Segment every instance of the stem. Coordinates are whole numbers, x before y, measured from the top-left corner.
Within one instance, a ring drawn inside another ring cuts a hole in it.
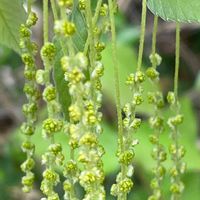
[[[73,47],[73,43],[72,38],[69,38],[67,42],[69,54],[70,56],[74,56],[75,55],[75,51]]]
[[[95,67],[96,51],[95,47],[94,32],[94,28],[92,20],[92,15],[91,4],[91,0],[87,0],[86,3],[86,18],[88,26],[88,33],[89,49],[89,53],[88,53],[90,64],[89,71],[91,83],[93,85],[95,85],[95,83],[93,79],[91,77],[92,72]],[[93,99],[95,94],[94,92],[94,89],[92,87],[91,93]]]
[[[27,9],[28,15],[31,13],[32,1],[33,0],[28,0],[27,3]]]
[[[96,24],[98,20],[100,10],[102,2],[102,0],[99,0],[96,7],[94,16],[92,20],[93,26],[93,28]],[[89,46],[89,37],[88,37],[85,44],[84,53],[86,56]]]
[[[58,15],[57,11],[56,4],[55,0],[50,0],[51,2],[51,6],[54,18],[54,20],[58,20]]]
[[[175,67],[174,84],[174,92],[176,100],[176,104],[178,104],[178,80],[179,76],[180,60],[180,24],[178,21],[176,24],[176,56]],[[178,130],[176,126],[176,129],[174,131],[174,138],[176,151],[174,163],[177,168],[179,164],[178,153],[179,146],[178,135]],[[180,197],[176,194],[172,194],[172,199],[174,200],[178,200],[179,198]],[[176,182],[179,182],[180,180],[180,173],[179,176],[176,177]],[[179,112],[179,108],[177,108],[177,112]]]
[[[176,102],[178,99],[178,81],[179,75],[180,59],[180,24],[178,21],[176,24],[176,58],[175,69],[174,84],[174,93],[176,98]]]
[[[44,39],[44,43],[47,43],[49,39],[48,30],[48,0],[43,0],[43,32],[44,36],[43,34]]]
[[[156,67],[155,57],[156,51],[156,46],[157,40],[156,39],[157,35],[158,21],[158,16],[154,16],[154,24],[153,28],[152,43],[152,49],[153,63],[152,64],[155,69]]]
[[[49,33],[48,18],[48,5],[49,1],[47,0],[43,0],[43,24],[44,22],[43,26],[44,36],[43,35],[44,39],[44,44],[48,42],[49,40],[49,36],[48,31]],[[46,88],[50,83],[50,79],[51,79],[50,75],[51,71],[47,65],[48,64],[44,64],[45,70],[49,71],[48,72],[48,80],[45,85]],[[54,111],[52,110],[52,106],[49,104],[47,104],[48,117],[52,117],[53,119],[54,115]],[[50,143],[53,144],[54,144],[54,135],[52,135],[50,139]],[[53,164],[53,162],[52,160],[49,164],[50,169],[51,168]]]
[[[141,69],[142,61],[143,54],[144,48],[145,33],[146,25],[146,15],[147,9],[146,4],[146,0],[143,0],[142,5],[142,11],[141,26],[141,32],[140,39],[139,52],[138,57],[137,70],[139,71]]]
[[[118,128],[119,142],[120,152],[123,152],[125,147],[124,148],[123,135],[123,125],[121,109],[121,99],[120,95],[119,78],[119,68],[118,64],[117,53],[116,48],[117,50],[116,37],[115,21],[114,10],[114,5],[112,0],[108,0],[110,15],[111,28],[112,40],[112,52],[113,56],[114,72],[115,89],[116,97],[116,102],[118,121]],[[121,164],[122,180],[126,177],[125,171],[126,166],[123,164]],[[120,196],[118,196],[118,200],[126,200],[126,195],[124,194]]]
[[[62,7],[61,6],[60,13],[62,19],[67,19],[67,16],[64,8]]]
[[[86,15],[88,26],[88,37],[89,43],[90,53],[89,58],[90,56],[90,62],[92,70],[94,68],[95,58],[95,46],[94,37],[93,30],[94,32],[92,18],[91,4],[91,0],[87,0],[86,3]]]
[[[116,37],[115,22],[114,15],[113,4],[112,0],[108,0],[109,4],[110,16],[111,25],[112,43],[113,62],[114,66],[114,75],[115,83],[116,101],[117,110],[118,120],[118,128],[120,140],[120,148],[122,151],[123,143],[123,125],[122,121],[121,106],[120,88],[119,87],[119,69],[117,55],[116,48],[117,50]]]
[[[93,24],[94,26],[97,21],[99,16],[100,8],[101,10],[102,0],[98,0],[97,5],[96,7],[94,16],[93,20]]]

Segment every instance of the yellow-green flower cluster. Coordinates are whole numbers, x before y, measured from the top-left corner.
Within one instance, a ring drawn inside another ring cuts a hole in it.
[[[74,0],[59,0],[58,3],[60,9],[61,15],[61,19],[56,19],[55,23],[54,24],[54,31],[57,36],[60,36],[68,39],[76,33],[76,28],[75,24],[70,20],[71,15],[70,17],[71,12],[72,14],[74,4]]]
[[[79,9],[84,11],[86,8],[86,0],[79,0]]]
[[[90,82],[86,80],[85,73],[87,69],[88,65],[88,60],[86,56],[82,53],[78,53],[73,57],[64,56],[61,60],[62,68],[64,71],[65,79],[68,83],[70,95],[71,95],[71,104],[69,107],[69,124],[66,125],[66,131],[69,135],[71,149],[79,149],[78,157],[78,161],[83,164],[84,170],[80,173],[77,166],[76,162],[72,160],[70,162],[74,167],[73,174],[67,172],[65,176],[67,179],[64,183],[64,188],[66,192],[64,197],[70,197],[72,194],[73,185],[78,181],[80,181],[80,183],[85,189],[87,193],[90,193],[93,188],[94,184],[102,184],[102,170],[99,170],[102,166],[98,149],[100,148],[98,144],[98,137],[101,132],[101,128],[100,123],[101,119],[101,115],[98,111],[101,101],[100,93],[99,90],[95,91],[95,87],[93,91],[94,97],[99,99],[95,103],[92,101],[93,97],[91,93],[92,86]],[[102,74],[99,70],[99,63],[96,63],[95,73],[97,73],[94,78],[99,78]],[[95,191],[96,195],[101,195],[96,191]]]
[[[26,174],[22,179],[23,189],[24,192],[30,192],[33,186],[34,180],[34,175],[32,171],[34,167],[35,163],[32,157],[35,149],[35,145],[31,141],[31,137],[35,131],[35,123],[37,119],[37,110],[38,108],[37,101],[39,98],[39,92],[35,80],[36,71],[35,58],[34,58],[37,52],[37,45],[31,41],[31,30],[32,26],[36,24],[38,18],[34,12],[30,12],[26,23],[21,25],[20,30],[20,46],[22,54],[22,60],[25,66],[24,72],[24,76],[26,81],[24,87],[24,91],[28,99],[28,103],[24,104],[22,110],[26,118],[26,122],[21,125],[21,129],[22,133],[26,136],[26,140],[22,143],[22,150],[27,154],[27,158],[21,166],[22,171]]]
[[[65,19],[64,20],[60,20],[55,22],[54,29],[55,33],[66,37],[69,37],[74,35],[76,31],[76,28],[74,23],[69,21]]]
[[[79,175],[79,171],[77,162],[74,157],[75,149],[77,149],[79,145],[78,144],[80,137],[82,127],[81,122],[83,111],[82,97],[84,92],[85,71],[86,71],[88,63],[87,58],[80,52],[75,55],[75,52],[72,40],[72,36],[76,35],[76,26],[71,20],[71,15],[73,11],[75,5],[73,0],[59,0],[58,3],[61,13],[61,17],[55,21],[54,26],[54,31],[56,35],[61,41],[65,41],[67,45],[67,52],[65,52],[63,45],[61,45],[62,51],[66,53],[64,55],[61,59],[61,65],[64,75],[64,79],[68,84],[69,93],[71,98],[71,104],[68,109],[69,122],[65,123],[64,128],[64,132],[69,135],[70,155],[70,160],[63,165],[63,173],[65,180],[63,184],[64,194],[64,199],[66,200],[70,199],[77,200],[75,189],[75,186],[78,181]]]
[[[79,148],[78,161],[82,163],[83,169],[80,174],[79,178],[79,182],[86,192],[84,199],[90,200],[95,199],[100,200],[105,199],[105,191],[103,186],[104,176],[103,165],[101,157],[102,157],[104,153],[104,149],[99,143],[99,137],[102,132],[101,122],[102,120],[102,114],[99,110],[102,104],[102,89],[101,78],[104,73],[104,67],[101,61],[102,56],[100,55],[105,48],[105,44],[101,40],[102,34],[108,32],[108,8],[107,4],[102,4],[102,0],[97,2],[97,6],[94,14],[91,8],[91,1],[83,1],[79,0],[79,8],[85,17],[88,28],[88,38],[86,42],[84,51],[85,55],[88,55],[88,59],[89,79],[91,80],[85,82],[85,93],[84,97],[83,108],[84,108],[82,117],[83,129],[83,134],[79,141]]]
[[[53,168],[52,162],[53,163],[58,166],[63,166],[64,162],[64,156],[62,152],[62,148],[61,144],[57,143],[53,143],[48,147],[48,151],[42,156],[42,164],[45,164],[47,167],[43,173],[43,179],[41,185],[41,190],[47,197],[47,199],[54,199],[59,200],[59,197],[57,193],[55,191],[54,193],[54,188],[60,181],[59,175]],[[45,197],[44,199],[46,199]]]
[[[124,106],[123,111],[125,116],[123,120],[123,131],[124,129],[123,137],[124,147],[122,150],[120,147],[120,143],[119,141],[119,146],[117,154],[119,162],[123,167],[124,171],[119,173],[116,180],[116,184],[113,185],[111,189],[111,194],[115,196],[122,197],[127,196],[127,195],[131,190],[134,184],[131,178],[133,174],[134,170],[133,166],[133,162],[135,155],[135,147],[138,143],[138,141],[137,140],[133,138],[133,134],[137,132],[137,131],[140,127],[141,123],[141,119],[137,117],[136,116],[137,107],[141,105],[144,101],[143,97],[143,93],[142,84],[145,80],[145,75],[142,71],[138,71],[134,74],[130,74],[127,78],[126,83],[130,88],[132,94],[132,98],[131,101]]]
[[[58,0],[58,2],[59,6],[70,9],[73,5],[74,1],[75,0]]]
[[[41,185],[41,190],[47,197],[48,198],[43,198],[43,200],[58,200],[60,199],[57,193],[55,192],[54,191],[54,186],[55,186],[60,182],[59,177],[59,175],[53,170],[49,168],[47,168],[43,173],[43,179]]]
[[[125,179],[117,181],[118,183],[119,184],[114,184],[111,189],[111,192],[113,196],[120,196],[119,194],[121,193],[122,196],[125,192],[126,194],[130,192],[133,186],[133,181],[129,178],[125,178]]]
[[[179,131],[179,127],[183,122],[184,118],[182,114],[180,114],[179,109],[180,111],[180,106],[178,101],[177,98],[173,92],[169,92],[167,98],[168,102],[175,113],[175,116],[169,118],[168,120],[168,124],[171,130],[171,134],[172,142],[170,146],[169,147],[169,152],[171,156],[172,162],[173,160],[173,165],[170,170],[171,181],[171,185],[170,190],[172,194],[172,199],[174,200],[180,197],[180,196],[184,189],[184,185],[182,181],[181,180],[181,174],[185,174],[184,173],[186,169],[186,163],[182,161],[183,157],[184,157],[186,152],[185,148],[181,145],[179,143],[179,137],[180,133]]]
[[[71,104],[68,109],[69,113],[69,122],[66,126],[66,131],[69,135],[69,142],[72,152],[78,148],[78,161],[82,166],[82,171],[80,172],[77,167],[72,174],[76,174],[74,177],[67,172],[66,180],[64,184],[65,194],[65,198],[68,199],[74,198],[73,185],[78,181],[85,190],[86,192],[84,199],[105,199],[105,193],[102,184],[104,177],[101,158],[104,152],[98,141],[98,138],[102,131],[100,123],[101,123],[102,114],[98,111],[101,106],[102,97],[101,90],[102,87],[100,78],[103,76],[104,68],[100,61],[101,57],[101,53],[105,47],[104,43],[99,41],[102,33],[102,23],[99,23],[92,33],[88,33],[89,37],[85,45],[85,54],[79,52],[75,55],[65,56],[61,59],[61,64],[64,71],[64,79],[68,82],[70,97],[71,95]],[[66,36],[72,36],[75,32],[75,27],[72,22],[68,22],[71,28],[74,28],[70,34],[64,34],[62,24],[60,21],[56,23],[55,28],[56,33]],[[106,6],[99,6],[95,19],[92,19],[95,24],[99,21],[99,15],[106,16]],[[86,9],[87,1],[79,1],[79,8],[86,16],[86,20],[88,20]],[[93,37],[94,46],[91,49],[89,38]],[[89,72],[90,80],[87,82],[86,75],[89,68]],[[69,162],[73,162],[77,166],[77,164],[73,159]],[[88,58],[84,55],[88,53]],[[100,14],[100,10],[102,10],[102,14]]]
[[[151,184],[150,185],[152,189],[152,193],[153,193],[149,198],[149,200],[158,200],[162,198],[161,188],[161,184],[165,174],[165,169],[162,163],[167,159],[167,155],[164,147],[160,142],[160,136],[163,132],[164,128],[164,118],[163,118],[161,113],[162,109],[164,106],[164,101],[162,93],[159,91],[154,91],[156,92],[149,92],[147,98],[148,96],[148,103],[152,105],[154,108],[154,112],[153,116],[150,117],[149,122],[150,125],[153,131],[153,135],[152,133],[149,138],[150,141],[154,146],[151,154],[156,163],[156,165],[153,169],[154,178],[151,180]],[[159,71],[158,73],[157,68],[161,63],[161,58],[157,53],[150,55],[150,59],[152,66],[153,67],[149,67],[146,71],[146,75],[152,83],[153,85],[156,89],[157,90],[157,86],[159,79]]]
[[[72,160],[70,160],[64,165],[63,170],[63,174],[66,179],[63,184],[63,188],[65,192],[64,197],[64,199],[68,199],[79,200],[76,198],[74,185],[78,182],[79,172],[78,166],[76,161]]]
[[[69,136],[69,144],[72,152],[79,147],[79,143],[80,139],[83,134],[83,130],[82,117],[84,113],[84,108],[85,84],[85,76],[84,74],[87,68],[88,62],[87,58],[83,54],[79,52],[74,56],[64,56],[61,60],[61,65],[64,72],[65,81],[68,83],[70,96],[71,96],[71,104],[68,109],[69,113],[69,123],[65,125],[65,131]],[[71,160],[67,162],[67,163],[64,167],[64,175],[66,179],[63,186],[65,192],[64,197],[66,199],[76,199],[74,191],[74,185],[78,182],[79,176],[79,172],[77,163],[71,155]]]

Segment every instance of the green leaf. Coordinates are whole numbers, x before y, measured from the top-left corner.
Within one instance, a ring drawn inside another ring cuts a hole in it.
[[[72,13],[72,20],[76,26],[76,32],[74,36],[72,38],[75,50],[78,52],[79,51],[83,51],[84,49],[85,43],[87,39],[87,27],[85,18],[82,12],[79,10],[78,5],[78,1],[76,0],[74,6]]]
[[[21,2],[22,1],[16,0],[11,0],[13,1],[7,0],[0,0],[0,43],[14,50],[19,53],[20,53],[19,40],[19,30],[20,24],[24,23],[25,22],[26,14]]]
[[[163,19],[167,21],[187,22],[200,22],[200,1],[198,0],[148,0],[148,6],[151,11],[156,15],[160,16]]]
[[[86,20],[84,15],[80,10],[78,6],[79,2],[80,1],[76,0],[75,1],[72,13],[71,20],[75,23],[76,27],[76,32],[75,34],[72,38],[74,46],[74,47],[77,52],[82,51],[84,50],[85,44],[88,36],[88,32]],[[92,0],[91,5],[93,12],[95,11],[97,3],[97,0]]]
[[[58,100],[62,108],[62,112],[65,118],[67,119],[68,117],[68,108],[70,104],[71,101],[68,89],[68,85],[64,78],[64,73],[61,67],[61,63],[60,61],[61,59],[64,55],[63,48],[66,48],[64,43],[61,38],[55,38],[54,41],[57,51],[55,61],[53,72],[53,76],[57,93],[58,95]]]

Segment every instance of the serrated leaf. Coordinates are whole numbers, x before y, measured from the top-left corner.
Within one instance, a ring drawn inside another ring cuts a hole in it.
[[[19,42],[19,25],[25,22],[26,14],[21,1],[19,0],[11,0],[13,1],[7,0],[0,0],[0,43],[16,51],[16,52],[20,53]]]
[[[200,22],[200,1],[198,0],[148,0],[148,7],[154,14],[159,16],[163,19],[167,21],[187,22]]]

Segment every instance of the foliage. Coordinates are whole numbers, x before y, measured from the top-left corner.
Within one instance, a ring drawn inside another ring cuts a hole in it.
[[[157,1],[153,0],[148,0],[148,6],[151,11],[156,15],[160,16],[162,18],[167,21],[187,22],[191,23],[192,22],[200,22],[200,13],[199,15],[200,2],[197,0],[190,0],[192,1],[184,0],[176,0],[178,1],[170,0],[161,0]]]
[[[26,15],[23,7],[21,1],[17,0],[10,1],[4,0],[0,0],[0,43],[8,47],[13,49],[17,52],[20,53],[19,40],[19,26],[23,23],[25,22]]]

